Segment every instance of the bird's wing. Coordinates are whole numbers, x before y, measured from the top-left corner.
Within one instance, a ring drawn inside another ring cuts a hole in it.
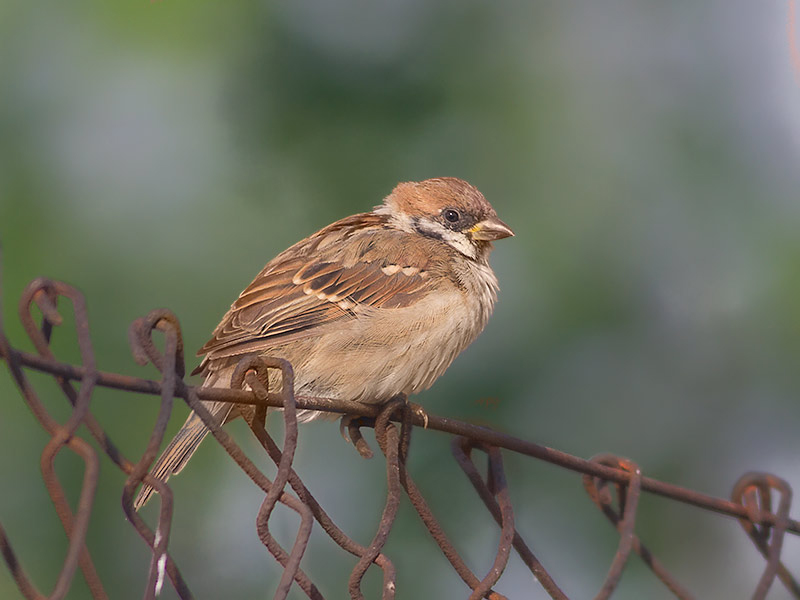
[[[315,334],[319,327],[337,321],[355,319],[366,308],[397,308],[411,305],[431,290],[429,254],[401,232],[385,228],[377,216],[367,213],[339,221],[294,246],[272,260],[241,294],[217,327],[212,337],[197,353],[206,355],[205,362],[265,349],[290,340]]]

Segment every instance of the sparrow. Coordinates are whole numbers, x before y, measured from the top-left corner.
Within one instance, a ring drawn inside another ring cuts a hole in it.
[[[344,218],[303,239],[271,260],[234,302],[197,356],[205,356],[195,372],[205,376],[203,386],[228,388],[237,362],[245,355],[273,356],[289,360],[295,371],[295,394],[382,404],[401,394],[408,396],[429,388],[484,328],[497,300],[498,281],[488,262],[493,241],[514,235],[477,188],[458,178],[444,177],[398,184],[379,206],[370,211]],[[157,461],[150,473],[162,481],[181,471],[209,430],[193,412]],[[240,410],[225,402],[205,402],[206,407],[220,425],[240,415]],[[145,504],[154,490],[144,485],[134,503],[136,510]],[[298,421],[309,421],[323,415],[319,411],[298,411]],[[280,389],[280,375],[276,372],[269,389]]]

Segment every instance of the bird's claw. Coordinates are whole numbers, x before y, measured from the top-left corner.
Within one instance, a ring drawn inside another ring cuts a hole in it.
[[[421,418],[423,422],[423,428],[427,429],[429,421],[429,417],[424,409],[421,405],[409,402],[408,405],[411,410],[413,416]]]
[[[347,442],[352,444],[363,458],[368,459],[373,457],[373,453],[366,441],[361,434],[360,427],[361,426],[360,417],[353,415],[343,415],[340,421],[340,433]]]
[[[349,443],[353,443],[348,433],[349,427],[352,422],[356,417],[352,415],[346,414],[341,417],[339,426],[339,430],[340,434],[345,441]]]

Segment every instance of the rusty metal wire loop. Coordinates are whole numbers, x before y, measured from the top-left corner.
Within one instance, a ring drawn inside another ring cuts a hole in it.
[[[297,442],[298,433],[295,402],[293,393],[294,383],[294,375],[291,365],[284,359],[251,357],[245,357],[237,366],[233,374],[231,384],[231,388],[243,388],[247,384],[259,398],[268,398],[269,382],[267,371],[270,367],[280,370],[282,375],[282,390],[285,433],[284,449],[277,463],[278,471],[259,510],[256,521],[259,538],[283,567],[284,571],[274,598],[285,598],[289,593],[293,580],[297,580],[303,590],[312,598],[322,598],[319,592],[307,577],[299,569],[300,562],[310,537],[313,521],[310,509],[295,498],[283,492],[288,480]],[[301,515],[301,523],[295,543],[290,554],[286,553],[275,540],[269,531],[268,521],[276,505],[279,501]],[[264,436],[270,437],[264,427],[266,416],[266,407],[257,407],[249,421],[251,428],[260,427]]]
[[[133,355],[139,364],[144,365],[149,361],[160,366],[162,373],[162,395],[158,417],[142,457],[132,470],[123,486],[122,505],[125,514],[152,550],[145,596],[146,600],[152,600],[157,596],[163,583],[173,506],[173,495],[167,485],[158,480],[150,478],[159,494],[161,504],[156,532],[152,533],[133,508],[132,503],[136,489],[143,481],[155,459],[163,438],[171,412],[176,388],[176,376],[182,376],[184,369],[181,337],[176,332],[177,322],[168,311],[152,311],[147,317],[135,320],[128,331]],[[162,357],[153,343],[151,335],[156,328],[165,333],[165,349]]]
[[[245,357],[237,366],[228,389],[199,388],[186,385],[182,335],[177,318],[168,310],[157,310],[131,323],[129,338],[134,359],[141,364],[152,363],[161,374],[159,382],[103,372],[97,370],[83,295],[64,283],[38,278],[25,289],[19,305],[19,318],[36,351],[36,355],[14,350],[5,335],[0,305],[0,354],[31,411],[50,437],[41,455],[42,477],[69,541],[62,567],[50,596],[41,593],[28,576],[14,552],[5,529],[0,523],[0,551],[23,597],[36,600],[64,598],[79,566],[93,599],[107,598],[85,542],[99,476],[99,457],[94,447],[76,433],[84,423],[99,449],[127,476],[121,495],[123,512],[150,549],[150,562],[143,598],[155,600],[168,578],[180,599],[194,598],[168,550],[174,498],[170,487],[149,475],[178,396],[200,416],[214,438],[265,495],[256,517],[256,530],[262,543],[284,570],[273,597],[284,600],[295,585],[309,598],[321,600],[324,596],[301,566],[315,521],[334,543],[357,558],[347,584],[351,599],[363,599],[362,580],[372,564],[379,566],[383,575],[381,598],[395,598],[397,570],[383,549],[391,533],[404,492],[438,547],[470,590],[469,599],[503,600],[505,596],[493,589],[500,582],[513,548],[549,595],[558,600],[568,598],[516,530],[503,462],[502,451],[513,451],[583,473],[586,492],[619,533],[620,543],[596,599],[611,598],[632,552],[637,553],[677,598],[693,598],[644,547],[635,532],[637,508],[643,490],[737,518],[767,562],[752,598],[764,598],[776,576],[794,597],[800,598],[800,586],[779,559],[786,533],[800,533],[800,523],[789,517],[791,491],[784,481],[770,474],[748,473],[735,484],[731,502],[644,477],[638,466],[624,458],[604,454],[589,461],[481,427],[420,412],[400,397],[380,407],[324,398],[294,397],[294,374],[288,361],[273,358]],[[345,414],[342,424],[360,455],[369,459],[373,454],[360,429],[374,426],[376,440],[386,462],[387,489],[384,509],[370,545],[361,545],[338,528],[307,488],[292,466],[298,441],[297,412],[299,408]],[[482,578],[470,569],[448,537],[405,466],[414,425],[453,434],[452,453],[500,529],[495,558]],[[93,392],[97,385],[162,396],[158,415],[141,457],[134,463],[123,457],[89,410]],[[278,470],[272,481],[250,460],[205,408],[204,401],[233,402]],[[25,374],[26,368],[52,374],[73,409],[63,425],[51,416]],[[58,362],[50,347],[51,337],[64,320],[58,306],[62,297],[72,305],[81,366]],[[66,448],[84,460],[83,480],[75,511],[71,509],[54,467],[56,456]],[[292,548],[285,551],[270,532],[269,521],[279,503],[298,514],[300,521]],[[161,499],[157,521],[152,529],[132,507],[138,485],[153,486]],[[283,448],[279,448],[264,426],[269,407],[280,408],[284,419]],[[482,477],[472,457],[474,449],[486,455],[486,478]],[[281,373],[280,393],[271,392],[268,373],[271,369]],[[152,336],[157,330],[164,340],[160,345]],[[35,304],[41,317],[38,324],[32,310]],[[774,513],[772,503],[775,494],[779,498]],[[610,489],[616,488],[616,506]]]
[[[675,579],[641,542],[634,532],[635,524],[635,517],[641,489],[642,473],[638,466],[630,460],[607,454],[593,457],[593,461],[627,471],[632,475],[630,482],[626,484],[615,483],[617,490],[619,509],[613,509],[613,502],[608,485],[608,481],[588,475],[584,475],[584,486],[588,495],[620,533],[620,543],[618,549],[603,585],[595,600],[609,598],[619,582],[623,569],[632,550],[636,552],[645,563],[676,597],[682,600],[689,600],[694,597],[678,583]]]
[[[765,473],[747,473],[738,480],[732,492],[732,499],[742,504],[752,516],[750,520],[740,518],[740,523],[752,541],[767,561],[767,565],[752,596],[753,600],[760,600],[766,597],[770,587],[777,575],[788,591],[796,597],[800,597],[800,586],[780,560],[782,546],[785,535],[792,495],[791,489],[785,481],[773,475]],[[774,527],[759,522],[759,516],[763,510],[771,511],[773,490],[779,494],[777,511],[778,521]]]
[[[455,437],[451,444],[452,452],[457,462],[466,475],[498,525],[502,527],[503,519],[503,513],[488,483],[484,481],[471,457],[472,448],[479,447],[486,452],[489,447],[466,437]],[[512,545],[520,557],[548,594],[556,600],[566,600],[567,597],[529,548],[518,532],[513,531]],[[490,481],[492,476],[490,469]],[[497,470],[497,465],[493,468]]]
[[[387,476],[387,497],[378,529],[370,545],[363,554],[351,573],[349,580],[349,591],[352,599],[362,600],[364,597],[361,591],[361,582],[368,568],[377,557],[387,540],[399,508],[400,496],[400,481],[399,477],[401,454],[401,438],[409,432],[405,423],[403,427],[403,435],[399,434],[394,426],[388,422],[390,417],[405,405],[404,399],[396,398],[385,405],[375,424],[376,438],[386,458]],[[390,574],[384,571],[382,599],[390,600],[395,597],[395,581],[387,576]]]
[[[75,431],[87,415],[92,392],[97,380],[94,357],[87,329],[78,328],[79,349],[85,372],[79,392],[69,397],[74,409],[66,425],[60,425],[48,412],[39,400],[16,361],[8,353],[12,374],[40,424],[51,436],[51,441],[44,448],[41,459],[42,472],[46,487],[69,541],[66,558],[52,593],[48,596],[42,595],[28,579],[21,588],[31,594],[29,598],[44,598],[59,599],[65,597],[78,564],[95,598],[107,598],[89,554],[85,542],[99,471],[99,460],[91,446],[81,439],[74,436]],[[85,304],[81,295],[70,286],[41,279],[33,282],[21,299],[19,312],[23,325],[40,353],[52,358],[48,345],[53,325],[61,324],[63,320],[56,308],[56,298],[61,294],[72,301],[76,322],[87,322]],[[85,462],[85,471],[78,503],[78,516],[74,516],[55,471],[54,463],[56,455],[65,447],[76,453]],[[34,325],[30,310],[34,302],[39,306],[44,320],[40,330]],[[4,353],[11,348],[4,334],[0,331]],[[4,553],[13,553],[8,542],[3,539]],[[22,571],[16,577],[27,579]]]
[[[640,495],[642,473],[638,466],[631,461],[610,455],[600,455],[592,459],[602,464],[626,470],[632,474],[630,482],[626,485],[616,484],[619,510],[615,511],[611,508],[612,500],[608,488],[608,482],[604,480],[599,481],[589,476],[584,476],[584,486],[591,499],[616,526],[620,536],[619,546],[606,578],[594,600],[607,600],[616,588],[628,559],[635,539],[634,529],[636,520],[636,512]]]
[[[482,445],[469,443],[459,446],[468,460],[470,451],[474,447],[482,450],[488,454],[488,471],[486,485],[486,489],[500,510],[500,518],[501,534],[495,559],[491,569],[474,589],[468,600],[478,600],[490,591],[492,585],[496,584],[506,567],[510,554],[513,539],[516,533],[514,526],[513,510],[511,504],[502,463],[502,456],[499,448]]]

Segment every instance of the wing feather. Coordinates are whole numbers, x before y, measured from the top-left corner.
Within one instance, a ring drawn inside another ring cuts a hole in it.
[[[197,353],[206,357],[198,371],[202,370],[209,361],[264,349],[296,338],[314,334],[318,327],[338,321],[355,319],[367,308],[396,308],[408,306],[430,291],[431,278],[426,277],[427,257],[431,255],[407,239],[407,234],[386,228],[384,219],[372,212],[339,221],[299,243],[273,259],[241,294],[216,328],[212,337]],[[380,231],[380,243],[376,243],[376,230]]]

